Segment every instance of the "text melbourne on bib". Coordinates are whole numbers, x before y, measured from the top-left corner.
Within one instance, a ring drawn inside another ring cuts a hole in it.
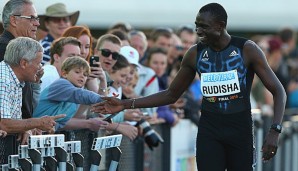
[[[235,94],[240,92],[240,89],[238,77],[237,70],[234,70],[230,71],[222,72],[202,73],[201,76],[201,89],[202,93],[205,97],[218,96],[222,96]]]

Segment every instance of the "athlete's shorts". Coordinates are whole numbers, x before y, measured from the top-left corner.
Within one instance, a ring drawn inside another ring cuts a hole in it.
[[[196,155],[197,165],[198,171],[225,171],[226,168],[229,171],[253,171],[253,153],[254,149],[253,144],[253,130],[251,112],[249,111],[245,111],[240,113],[228,114],[219,114],[202,111],[198,129],[197,142],[197,150]]]

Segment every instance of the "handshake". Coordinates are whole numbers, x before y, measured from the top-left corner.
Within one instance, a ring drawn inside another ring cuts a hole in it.
[[[164,141],[160,135],[153,129],[152,129],[150,125],[146,120],[142,119],[141,120],[137,122],[136,126],[140,126],[143,130],[143,135],[145,139],[145,141],[148,146],[152,151],[154,146],[155,147],[156,147],[160,144],[158,143],[163,143]]]

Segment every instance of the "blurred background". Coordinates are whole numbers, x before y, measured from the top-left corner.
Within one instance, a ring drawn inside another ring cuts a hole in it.
[[[156,27],[171,27],[174,29],[182,25],[189,24],[193,24],[197,13],[201,6],[212,1],[208,0],[188,0],[184,1],[180,0],[152,0],[148,1],[140,0],[110,0],[108,1],[100,0],[33,0],[38,13],[40,15],[45,13],[46,7],[57,2],[62,2],[66,4],[68,11],[80,10],[80,16],[77,25],[88,25],[95,37],[117,22],[128,22],[135,28],[144,30]],[[217,0],[217,2],[223,5],[227,11],[228,15],[228,31],[236,33],[243,34],[276,32],[276,31],[285,26],[289,26],[298,30],[298,10],[297,12],[298,1],[292,0],[287,0],[283,1],[277,0],[245,0],[241,1],[235,0]],[[7,0],[1,0],[0,9],[2,9]]]

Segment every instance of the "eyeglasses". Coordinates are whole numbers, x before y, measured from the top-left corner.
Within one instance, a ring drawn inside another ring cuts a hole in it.
[[[40,18],[39,17],[31,16],[17,15],[12,15],[14,16],[27,19],[31,21],[30,22],[38,21],[38,23]]]
[[[107,57],[109,57],[112,53],[112,59],[114,60],[118,60],[118,59],[121,55],[119,53],[115,52],[111,52],[110,50],[106,49],[100,49],[102,56]]]

